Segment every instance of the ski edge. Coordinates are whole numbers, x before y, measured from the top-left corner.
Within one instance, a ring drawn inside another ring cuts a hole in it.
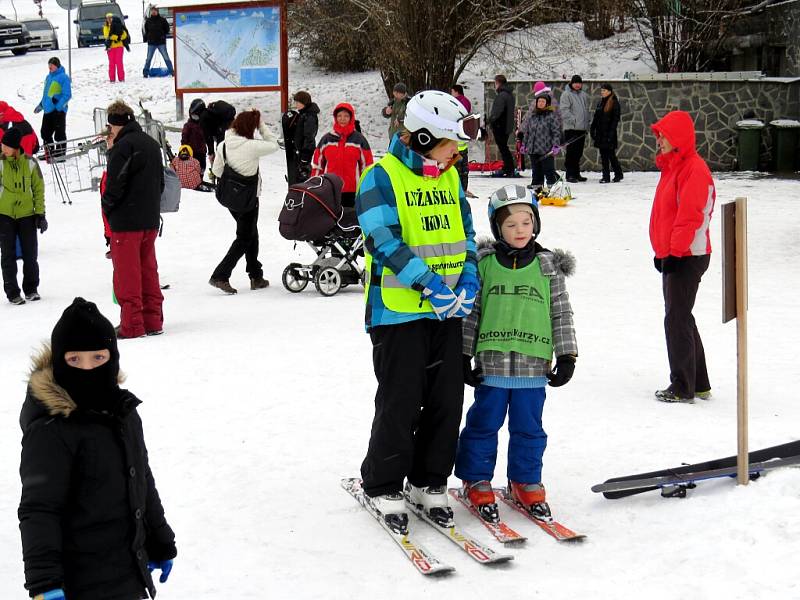
[[[507,505],[514,509],[536,525],[543,531],[547,533],[559,542],[577,542],[585,540],[588,537],[584,534],[578,533],[574,531],[557,521],[546,522],[540,521],[531,515],[521,506],[515,501],[508,496],[506,488],[494,488],[495,497],[500,499]]]
[[[400,534],[391,530],[380,517],[367,506],[365,500],[360,478],[342,478],[340,483],[342,488],[371,516],[376,520],[381,527],[395,542],[403,551],[406,556],[420,574],[426,576],[443,575],[454,572],[455,568],[440,560],[423,546],[412,539],[410,534]]]
[[[442,527],[437,524],[425,514],[425,512],[407,499],[406,503],[410,510],[421,520],[440,533],[457,546],[475,561],[483,565],[497,564],[513,560],[514,556],[510,554],[499,553],[490,547],[485,545],[466,534],[454,523],[449,527]]]
[[[460,488],[449,488],[450,495],[466,508],[494,537],[499,542],[508,545],[522,545],[527,541],[527,537],[524,536],[512,529],[508,524],[501,520],[496,523],[490,523],[480,517],[479,513],[464,499],[460,492]]]

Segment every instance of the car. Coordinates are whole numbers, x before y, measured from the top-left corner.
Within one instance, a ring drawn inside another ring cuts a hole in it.
[[[145,20],[150,16],[150,12],[153,7],[158,8],[160,15],[166,19],[170,27],[170,32],[167,38],[172,38],[174,31],[174,17],[172,8],[159,6],[153,3],[148,3],[146,9],[143,13],[142,30],[143,40],[145,36]]]
[[[0,51],[9,50],[15,55],[25,55],[30,47],[31,35],[27,28],[22,23],[9,19],[0,14]]]
[[[30,49],[46,49],[59,50],[58,37],[56,31],[58,27],[53,25],[48,19],[39,18],[33,19],[25,19],[21,21],[27,28],[31,34],[32,38],[30,45]]]
[[[106,13],[110,13],[124,20],[129,17],[123,14],[117,2],[110,0],[109,1],[93,2],[82,2],[78,8],[77,19],[73,22],[78,25],[77,32],[77,41],[78,47],[85,47],[93,45],[100,45],[105,43],[103,36],[103,27]]]

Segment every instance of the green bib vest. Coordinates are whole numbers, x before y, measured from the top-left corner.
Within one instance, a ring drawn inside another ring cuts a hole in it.
[[[514,352],[551,361],[553,352],[551,316],[550,279],[542,274],[538,257],[529,265],[520,269],[508,269],[499,264],[494,254],[480,261],[478,267],[483,285],[481,291],[481,313],[477,345],[477,352],[492,350],[505,353]]]
[[[466,242],[459,198],[459,177],[456,169],[450,168],[437,178],[422,177],[417,175],[392,154],[387,154],[365,172],[379,164],[389,176],[395,196],[403,240],[414,254],[425,262],[430,269],[442,276],[447,286],[455,287],[462,272],[466,257]],[[420,292],[404,285],[388,267],[383,267],[381,274],[381,295],[384,305],[391,311],[409,313],[425,313],[433,310],[429,302],[421,300]],[[371,273],[372,257],[365,247],[365,262],[367,273]],[[365,293],[368,295],[371,282],[368,276]]]

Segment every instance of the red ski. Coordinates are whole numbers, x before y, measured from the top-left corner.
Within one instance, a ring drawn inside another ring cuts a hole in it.
[[[504,544],[522,544],[528,539],[510,528],[504,521],[490,522],[481,517],[479,513],[472,504],[463,497],[461,488],[450,488],[449,492],[452,497],[457,500],[470,511],[471,514],[475,516],[498,541]]]
[[[536,518],[527,511],[524,506],[515,501],[509,494],[507,488],[494,488],[495,497],[516,510],[538,526],[544,531],[560,542],[566,542],[581,541],[587,537],[583,534],[576,533],[560,523],[555,521],[543,521]]]

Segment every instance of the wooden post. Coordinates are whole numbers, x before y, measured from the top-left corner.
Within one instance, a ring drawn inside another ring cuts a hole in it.
[[[735,259],[736,281],[737,345],[737,421],[738,441],[737,484],[747,485],[749,480],[748,419],[747,337],[747,311],[748,289],[747,256],[747,199],[740,197],[735,200]]]

